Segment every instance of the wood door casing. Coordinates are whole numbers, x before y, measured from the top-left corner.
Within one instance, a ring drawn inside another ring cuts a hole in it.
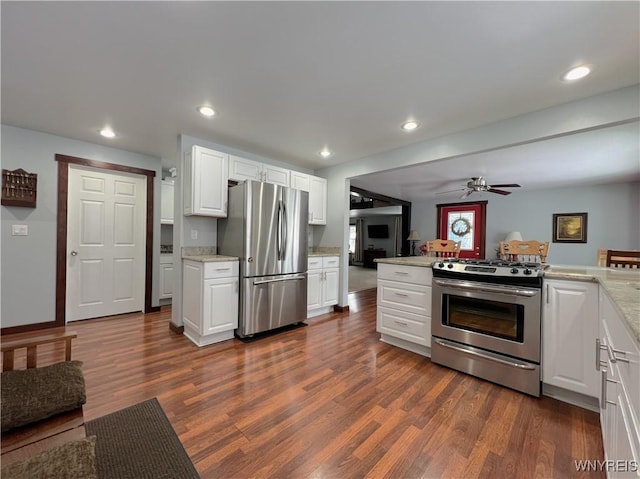
[[[457,241],[462,240],[459,258],[485,259],[485,251],[486,235],[486,209],[487,201],[475,202],[444,204],[436,205],[438,210],[437,219],[438,223],[437,230],[438,239],[451,239]],[[459,237],[452,232],[452,223],[456,226],[468,227],[469,232]]]

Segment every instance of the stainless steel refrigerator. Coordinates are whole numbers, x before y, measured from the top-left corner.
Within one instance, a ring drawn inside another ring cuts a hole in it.
[[[235,335],[244,337],[306,320],[307,309],[308,192],[272,184],[252,181],[245,181],[229,189],[227,218],[218,220],[218,254],[240,257],[239,325]]]

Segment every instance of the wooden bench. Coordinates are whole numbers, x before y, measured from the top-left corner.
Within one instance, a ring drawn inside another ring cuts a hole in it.
[[[32,456],[40,452],[73,439],[79,439],[85,437],[84,427],[83,408],[79,408],[44,419],[31,424],[13,429],[2,434],[0,448],[2,463],[6,464]],[[16,351],[26,349],[26,368],[36,368],[38,359],[37,349],[40,345],[64,342],[65,346],[64,353],[66,362],[71,360],[71,341],[78,336],[75,331],[66,331],[64,327],[49,330],[8,335],[1,338],[1,348],[3,360],[3,371],[13,371]]]

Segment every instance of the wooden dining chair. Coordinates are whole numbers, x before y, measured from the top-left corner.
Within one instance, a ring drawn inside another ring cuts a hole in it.
[[[450,240],[435,239],[428,241],[423,244],[426,250],[426,254],[429,256],[441,257],[458,258],[460,253],[460,248],[461,242],[457,242]]]
[[[508,242],[500,241],[500,253],[501,259],[509,261],[532,262],[546,263],[546,259],[548,254],[549,242],[541,242],[533,240],[521,241],[513,240]]]
[[[606,267],[623,268],[631,268],[636,269],[640,268],[640,251],[607,250],[606,261]]]

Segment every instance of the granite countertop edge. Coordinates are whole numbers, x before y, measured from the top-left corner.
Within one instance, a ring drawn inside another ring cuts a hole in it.
[[[425,267],[431,268],[433,263],[436,259],[436,258],[424,256],[408,256],[406,257],[398,257],[378,258],[374,259],[374,262],[378,263],[410,266]]]
[[[188,260],[200,262],[214,262],[235,261],[239,261],[238,257],[222,255],[183,255],[182,258],[184,260]]]

